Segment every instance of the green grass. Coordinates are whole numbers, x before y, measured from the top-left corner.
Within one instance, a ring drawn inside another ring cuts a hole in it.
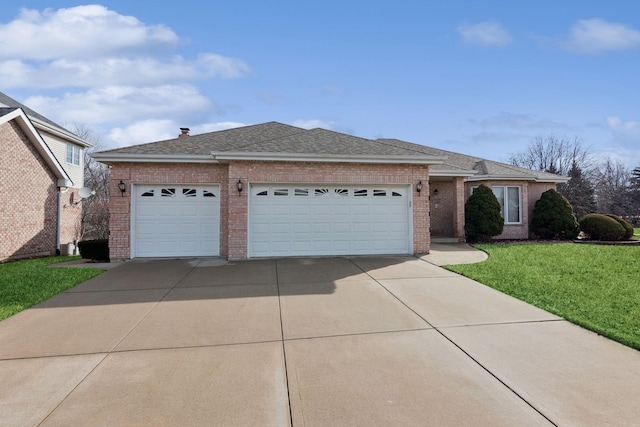
[[[43,301],[59,293],[102,273],[102,270],[90,268],[68,268],[64,267],[48,268],[49,264],[73,260],[80,257],[51,257],[12,262],[0,264],[0,321]]]
[[[498,290],[539,307],[593,331],[629,346],[640,350],[640,246],[611,246],[567,243],[555,244],[529,244],[488,244],[475,246],[489,253],[489,260],[476,264],[446,266],[450,270],[467,276]]]

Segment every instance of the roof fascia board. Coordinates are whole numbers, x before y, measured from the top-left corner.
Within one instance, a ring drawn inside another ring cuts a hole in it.
[[[67,130],[52,126],[39,120],[34,118],[30,118],[34,126],[37,128],[53,134],[74,143],[82,146],[86,148],[92,147],[92,144],[85,141]]]
[[[470,177],[476,175],[479,171],[471,170],[450,170],[430,169],[429,175],[433,177]]]
[[[157,163],[219,163],[210,155],[184,155],[148,154],[135,154],[103,153],[93,153],[91,155],[94,159],[103,163],[132,162]]]
[[[560,176],[554,179],[548,178],[539,178],[534,176],[522,177],[524,176],[502,175],[483,175],[479,176],[468,177],[467,181],[494,181],[498,180],[511,181],[531,181],[543,183],[563,183],[567,182],[571,178]]]
[[[335,155],[313,154],[283,153],[245,152],[212,152],[213,158],[220,161],[244,160],[247,161],[275,161],[304,162],[363,163],[396,164],[416,164],[427,165],[442,164],[446,158],[442,156],[407,156],[359,155]]]
[[[8,122],[15,119],[20,127],[34,143],[37,150],[54,173],[58,181],[58,186],[71,187],[73,183],[69,176],[62,167],[59,162],[53,154],[48,146],[36,129],[29,118],[20,107],[4,116],[0,117],[0,123]]]

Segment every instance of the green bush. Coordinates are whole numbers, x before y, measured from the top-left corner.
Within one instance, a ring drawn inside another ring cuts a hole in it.
[[[465,228],[467,240],[471,242],[480,241],[490,241],[492,237],[502,233],[504,225],[504,220],[501,214],[501,207],[492,190],[485,185],[481,185],[474,189],[472,194],[467,201],[465,205]]]
[[[78,247],[82,258],[86,259],[102,261],[109,261],[109,252],[108,239],[98,239],[94,240],[87,240],[78,242]]]
[[[634,230],[632,225],[621,217],[613,214],[607,214],[607,216],[612,218],[617,221],[620,225],[622,225],[625,230],[625,233],[621,240],[629,240],[633,237],[634,233]]]
[[[544,192],[536,203],[534,208],[532,222],[532,232],[537,238],[544,239],[570,240],[576,238],[579,232],[577,220],[573,212],[573,208],[565,197],[555,190],[551,189]]]
[[[589,214],[580,219],[580,228],[584,233],[588,235],[590,239],[595,240],[614,241],[621,240],[625,234],[625,228],[617,221],[615,219],[603,214]]]

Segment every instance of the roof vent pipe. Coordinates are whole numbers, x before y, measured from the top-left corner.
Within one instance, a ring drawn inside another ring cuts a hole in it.
[[[180,128],[181,134],[180,133],[179,137],[188,137],[189,135],[190,129],[185,127],[181,127],[183,128]]]

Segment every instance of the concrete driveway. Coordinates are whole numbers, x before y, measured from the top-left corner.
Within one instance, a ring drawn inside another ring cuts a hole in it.
[[[347,257],[258,260],[228,263],[213,259],[131,261],[0,323],[0,425],[15,426],[176,426],[196,425],[269,426],[380,426],[449,425],[456,426],[599,425],[638,425],[640,414],[640,352],[607,340],[538,309],[420,259],[405,257]]]

